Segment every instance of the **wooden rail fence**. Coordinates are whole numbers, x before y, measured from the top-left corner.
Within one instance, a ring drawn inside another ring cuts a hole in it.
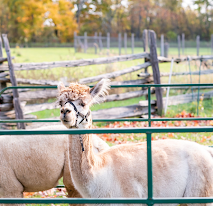
[[[169,76],[169,73],[160,73],[159,67],[159,63],[164,63],[171,62],[171,59],[160,56],[157,56],[156,36],[154,31],[150,30],[144,30],[143,37],[144,52],[137,54],[125,55],[92,59],[69,61],[43,62],[39,63],[12,63],[12,58],[9,51],[9,43],[6,35],[3,35],[7,57],[3,57],[1,37],[0,40],[0,85],[2,90],[9,82],[13,85],[21,84],[40,85],[58,85],[58,81],[25,79],[15,78],[14,71],[31,70],[42,70],[60,67],[78,67],[90,65],[108,64],[118,62],[129,61],[139,59],[144,59],[144,63],[113,72],[107,73],[92,77],[83,78],[79,80],[80,83],[89,84],[96,82],[103,78],[115,79],[116,77],[137,71],[144,71],[138,74],[139,79],[126,81],[112,81],[111,85],[119,85],[146,84],[150,83],[161,84],[161,77]],[[33,118],[30,113],[48,109],[52,109],[56,108],[55,103],[49,103],[26,105],[26,102],[32,102],[39,99],[48,99],[56,97],[56,90],[44,90],[34,91],[27,89],[23,90],[13,90],[13,98],[11,92],[8,92],[3,95],[0,100],[0,119],[6,119],[15,118],[19,119],[26,118]],[[148,113],[147,105],[147,101],[140,101],[138,104],[129,106],[97,111],[93,112],[93,118],[109,118],[140,117]],[[138,91],[127,92],[119,94],[112,94],[107,97],[105,101],[120,101],[131,98],[143,96],[147,97],[147,92],[146,88]],[[157,108],[158,114],[162,114],[164,99],[162,96],[162,89],[161,87],[151,90],[152,94],[156,93],[156,101],[152,101],[152,107],[151,109],[152,113],[156,113]],[[205,60],[213,59],[213,56],[205,56],[199,57],[190,57],[190,61],[195,61],[200,59]],[[173,73],[172,76],[183,75],[198,75],[198,72],[182,72],[177,73]],[[177,58],[173,61],[177,63],[189,61],[188,57],[186,58]],[[193,99],[189,96],[178,98],[180,102],[190,101]],[[202,70],[201,75],[213,73],[213,70]],[[171,96],[168,105],[175,104]],[[20,128],[25,128],[24,123],[16,125]],[[148,71],[149,67],[152,67],[152,75]],[[8,66],[3,62],[9,62]],[[212,95],[206,95],[207,98]],[[22,112],[21,105],[23,109]]]

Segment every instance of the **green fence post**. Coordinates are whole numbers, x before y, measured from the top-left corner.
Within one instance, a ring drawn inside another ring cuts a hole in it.
[[[153,198],[153,185],[152,170],[152,158],[151,143],[151,133],[147,133],[147,178],[148,194],[148,200],[152,200]],[[147,204],[150,206],[153,204]]]
[[[147,136],[147,178],[148,194],[148,199],[151,200],[153,199],[153,187],[152,170],[152,159],[151,142],[151,133],[148,133]],[[148,122],[150,128],[151,126],[151,90],[149,85],[148,90]],[[148,206],[152,206],[152,204],[148,204]]]
[[[151,94],[150,87],[148,87],[148,122],[150,128],[151,126]]]

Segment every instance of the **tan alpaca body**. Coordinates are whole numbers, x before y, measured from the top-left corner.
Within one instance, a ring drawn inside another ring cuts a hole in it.
[[[73,181],[76,188],[84,198],[89,197],[95,198],[102,197],[118,197],[147,198],[147,180],[146,143],[142,143],[129,145],[123,145],[115,146],[102,153],[90,155],[91,151],[86,151],[82,153],[80,145],[77,139],[70,136],[70,147],[74,144],[75,150],[70,151],[70,155],[72,164],[71,169]],[[174,140],[164,140],[160,141],[155,141],[152,143],[153,161],[153,193],[154,197],[208,197],[213,196],[213,180],[212,176],[213,172],[213,160],[212,155],[208,150],[210,149],[195,143],[186,141]],[[90,148],[91,143],[87,139],[84,143],[85,148]],[[89,139],[89,135],[85,138]],[[82,162],[80,166],[78,162]]]
[[[0,164],[0,198],[16,197],[18,198],[23,197],[23,192],[34,192],[41,191],[53,188],[58,184],[58,180],[63,176],[63,180],[69,197],[82,197],[74,187],[70,175],[68,151],[68,139],[67,135],[30,135],[28,136],[0,136],[0,155],[1,159]],[[93,135],[94,152],[97,153],[109,147],[102,140],[95,135]],[[61,125],[60,127],[56,126],[52,127],[45,127],[40,129],[66,129]]]
[[[115,146],[98,154],[93,153],[93,148],[91,135],[81,135],[85,151],[82,151],[79,135],[69,135],[69,154],[72,180],[76,188],[83,197],[100,198],[147,198],[147,156],[146,143],[131,144]],[[153,193],[154,197],[208,197],[213,196],[213,149],[192,142],[180,140],[162,140],[152,142],[153,178]],[[97,85],[90,90],[85,85],[71,84],[69,88],[65,88],[63,85],[59,85],[59,100],[61,107],[61,113],[60,118],[63,124],[69,128],[73,128],[76,124],[79,129],[87,128],[91,128],[92,118],[90,114],[88,121],[84,120],[82,122],[83,117],[75,116],[79,112],[84,115],[89,114],[89,108],[93,102],[97,102],[100,97],[104,96],[109,84],[109,80],[101,80]]]

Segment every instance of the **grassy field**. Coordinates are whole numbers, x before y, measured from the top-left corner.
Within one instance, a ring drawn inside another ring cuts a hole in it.
[[[37,79],[56,80],[66,81],[68,82],[77,81],[82,78],[92,76],[124,69],[144,62],[144,60],[135,60],[131,61],[121,62],[110,64],[88,66],[84,66],[75,68],[56,68],[47,70],[29,71],[21,71],[15,73],[18,78]],[[14,62],[20,63],[21,62],[48,62],[53,61],[74,60],[81,59],[96,58],[106,56],[106,49],[97,55],[90,53],[75,53],[73,48],[17,48],[19,47],[11,49],[12,56],[15,56]],[[124,106],[133,104],[137,103],[142,98],[133,98],[135,99],[120,102],[116,102],[106,103],[99,105],[93,107],[93,110],[108,108],[116,106]],[[40,118],[45,118],[49,117],[58,116],[58,110],[53,111],[51,110],[46,110],[35,114]],[[189,71],[189,63],[187,62],[178,64],[174,64],[173,72],[178,72]],[[171,81],[173,83],[191,83],[190,76],[174,76]],[[123,80],[138,79],[137,74],[140,72],[135,72],[133,73],[124,75],[117,78],[115,80],[119,81]],[[201,78],[201,83],[213,83],[213,75],[202,75]],[[170,72],[170,63],[161,63],[160,66],[160,72]],[[199,61],[195,62],[191,62],[190,64],[192,72],[199,69],[200,63]],[[170,48],[170,57],[176,57],[179,51],[175,48]],[[196,49],[190,48],[191,49],[185,48],[185,54],[196,55]],[[210,54],[210,50],[201,47],[200,52],[201,56],[202,55]],[[199,83],[199,75],[192,77],[192,83]],[[110,52],[110,56],[116,55],[118,51],[117,48],[113,48]],[[161,83],[168,83],[168,77],[161,78]],[[135,53],[143,52],[143,48],[135,48]],[[116,92],[124,92],[123,88],[115,91]],[[131,54],[131,49],[128,49],[126,53]],[[149,72],[152,73],[151,68],[149,68]],[[206,69],[203,65],[201,69]],[[170,95],[174,95],[172,91],[172,89]],[[178,108],[182,108],[179,105]],[[121,52],[124,53],[124,50]]]
[[[22,71],[16,72],[16,76],[19,78],[35,79],[42,80],[42,79],[59,81],[59,80],[68,82],[77,81],[82,78],[88,77],[111,72],[124,69],[132,66],[140,64],[144,62],[144,60],[139,60],[129,61],[123,62],[119,62],[111,64],[85,66],[74,68],[57,68],[45,70],[31,71]],[[52,61],[73,60],[95,58],[106,56],[106,51],[101,52],[97,55],[93,54],[75,53],[73,48],[15,48],[11,50],[14,57],[15,57],[14,62],[48,62]],[[174,64],[173,72],[178,72],[189,71],[189,63],[187,62],[178,64]],[[177,76],[172,78],[172,83],[191,83],[189,76]],[[140,72],[132,72],[134,73],[124,75],[116,78],[117,81],[134,79],[138,79],[137,74]],[[161,63],[160,66],[160,72],[170,72],[170,63]],[[201,82],[212,83],[213,75],[206,75],[201,77]],[[199,61],[195,62],[190,63],[192,72],[198,70],[200,65]],[[170,52],[173,57],[177,56],[177,49],[171,48]],[[192,48],[188,50],[191,55],[195,55],[197,50]],[[200,54],[210,54],[208,50],[204,49],[201,49]],[[193,76],[192,83],[198,83],[198,76]],[[162,83],[168,83],[168,76],[161,79]],[[141,48],[135,48],[135,53],[143,52]],[[110,56],[116,55],[116,49],[112,49]],[[149,68],[149,72],[152,73],[151,68]],[[129,48],[128,53],[132,52]],[[204,66],[202,69],[206,69]]]
[[[101,65],[86,66],[75,68],[56,68],[49,70],[30,71],[26,71],[16,72],[17,77],[24,78],[57,80],[64,79],[62,80],[72,81],[91,76],[96,76],[96,75],[123,69],[139,64],[143,63],[143,60],[136,60],[132,61],[122,62],[117,63]],[[93,54],[75,53],[73,48],[14,48],[10,50],[15,58],[14,62],[20,63],[23,62],[48,62],[52,61],[75,60],[81,59],[96,58],[106,56],[106,50],[105,50],[97,55]],[[174,66],[174,72],[188,70],[187,67],[188,67],[186,63],[182,63]],[[160,64],[160,72],[169,72],[170,68],[170,63]],[[132,79],[137,78],[137,73],[128,74],[118,78],[123,79]],[[191,48],[184,51],[188,55],[196,55],[196,49]],[[170,57],[177,57],[177,49],[171,47],[170,52]],[[202,55],[211,54],[207,49],[201,48],[199,53]],[[110,56],[116,55],[117,49],[113,48],[110,52]],[[192,70],[196,70],[199,63],[196,64],[192,63]],[[135,48],[135,53],[143,52],[142,48]],[[127,53],[132,53],[129,48]],[[168,79],[164,78],[165,82]]]
[[[97,52],[99,53],[95,55],[93,51],[86,53],[79,52],[75,53],[74,48],[60,47],[55,47],[33,48],[23,48],[15,47],[17,48],[12,48],[11,51],[12,55],[16,57],[15,58],[14,62],[43,62],[58,61],[67,60],[80,59],[97,58],[101,56],[107,56],[107,50],[103,50],[102,52]],[[185,50],[185,54],[180,56],[196,56],[196,48],[186,48]],[[170,48],[169,51],[169,57],[176,57],[178,56],[178,52],[177,48]],[[210,48],[200,48],[200,55],[211,55],[211,51]],[[111,48],[109,54],[115,56],[113,55],[118,55],[118,49],[116,48]],[[134,51],[135,54],[143,52],[143,48],[135,48]],[[129,47],[127,50],[127,54],[131,54],[131,50]],[[124,49],[123,49],[121,54],[124,55],[125,53]],[[160,51],[158,47],[158,52],[157,50],[158,55],[160,55]],[[5,53],[4,51],[4,55],[6,55]]]

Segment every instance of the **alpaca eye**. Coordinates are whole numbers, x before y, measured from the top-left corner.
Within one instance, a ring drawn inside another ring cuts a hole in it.
[[[60,101],[59,104],[62,108],[62,101]]]
[[[86,104],[82,102],[78,104],[81,106],[84,107],[85,105]]]

